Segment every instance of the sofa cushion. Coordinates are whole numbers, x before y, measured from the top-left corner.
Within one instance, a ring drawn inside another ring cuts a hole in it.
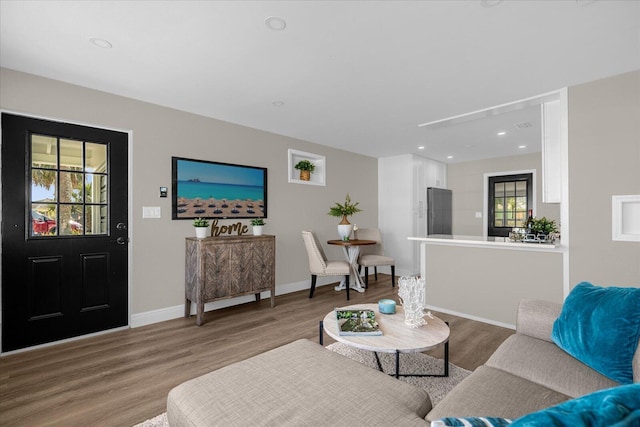
[[[569,396],[563,394],[496,368],[481,366],[459,384],[449,393],[429,413],[426,418],[431,421],[448,417],[475,417],[480,416],[487,417],[518,418],[524,415],[556,404],[568,400]]]
[[[551,336],[554,322],[559,317],[562,308],[562,304],[536,299],[522,299],[518,306],[516,332],[522,334],[551,342]]]
[[[424,416],[431,408],[431,402],[425,390],[396,379],[324,348],[308,340],[300,340],[233,364],[181,384],[170,391],[167,401],[167,413],[169,424],[173,427],[188,426],[255,426],[387,425],[428,426]]]
[[[512,427],[556,426],[577,427],[616,427],[636,426],[640,425],[640,384],[633,384],[602,390],[525,416],[514,421]]]
[[[605,388],[613,387],[620,384],[604,376],[587,366],[565,352],[552,342],[546,341],[520,334],[515,334],[506,339],[488,360],[485,365],[497,368],[537,383],[571,397],[578,397]]]
[[[552,340],[568,353],[604,375],[623,384],[633,383],[633,373],[632,362],[640,337],[640,288],[606,287],[594,286],[586,281],[577,285],[570,293],[564,302],[561,314],[553,325]]]

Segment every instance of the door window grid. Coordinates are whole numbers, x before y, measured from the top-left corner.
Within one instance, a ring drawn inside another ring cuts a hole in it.
[[[60,138],[45,135],[31,134],[30,149],[31,158],[30,189],[30,237],[40,237],[102,235],[107,234],[108,194],[108,158],[106,145],[97,143]]]
[[[508,234],[513,228],[524,227],[526,223],[528,211],[532,205],[532,174],[518,174],[520,175],[499,176],[491,177],[489,181],[489,201],[490,211],[488,235],[493,236],[508,236]]]

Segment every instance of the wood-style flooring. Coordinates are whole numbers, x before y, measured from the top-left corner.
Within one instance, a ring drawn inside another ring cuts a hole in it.
[[[206,313],[204,326],[195,327],[195,317],[177,319],[7,356],[0,358],[0,426],[131,426],[165,411],[167,393],[175,386],[187,380],[301,338],[318,341],[318,322],[333,308],[347,304],[345,293],[333,291],[333,286],[317,287],[313,300],[308,298],[308,290],[277,296],[275,308],[271,308],[268,298],[258,303],[249,303]],[[433,313],[451,324],[450,362],[471,371],[484,363],[493,351],[514,331],[446,314]],[[382,298],[397,298],[397,288],[392,288],[389,275],[380,274],[377,283],[371,275],[367,293],[351,292],[351,304],[375,302]],[[429,354],[442,358],[442,350],[437,349]],[[325,345],[334,342],[325,334]]]

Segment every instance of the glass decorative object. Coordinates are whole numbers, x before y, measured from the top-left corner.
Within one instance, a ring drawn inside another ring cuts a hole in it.
[[[427,323],[425,319],[423,310],[424,308],[425,282],[423,278],[419,278],[412,276],[402,276],[398,281],[398,294],[405,313],[405,324],[413,328],[417,328]]]

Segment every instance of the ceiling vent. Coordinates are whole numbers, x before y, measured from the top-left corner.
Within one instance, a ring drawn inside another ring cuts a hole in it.
[[[526,121],[522,122],[514,123],[514,127],[518,129],[524,129],[532,127],[532,126],[531,122]]]

